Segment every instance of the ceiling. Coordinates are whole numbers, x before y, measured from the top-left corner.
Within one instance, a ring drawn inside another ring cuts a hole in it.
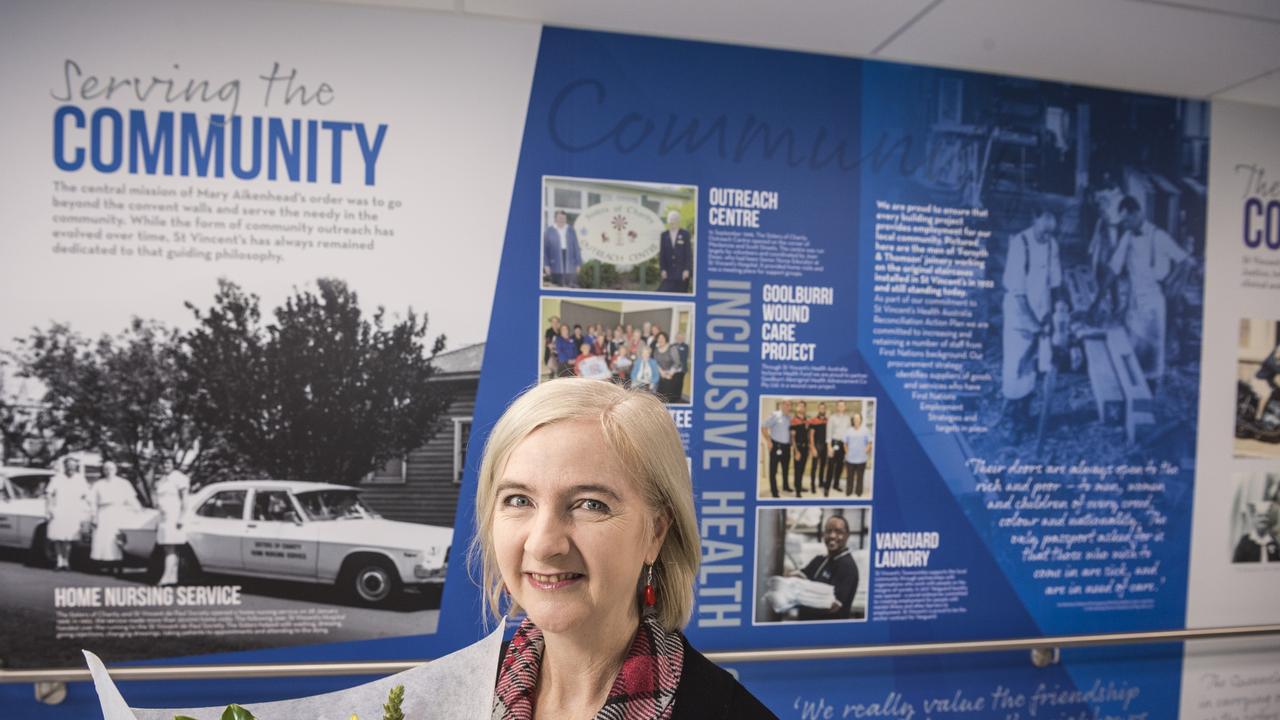
[[[339,0],[346,3],[406,7],[576,27],[782,48],[1009,74],[1140,91],[1280,106],[1280,0],[786,0],[443,0]]]

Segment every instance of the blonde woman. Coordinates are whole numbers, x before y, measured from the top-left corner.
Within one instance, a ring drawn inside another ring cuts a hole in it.
[[[515,400],[492,430],[482,462],[476,497],[477,534],[474,548],[481,562],[485,594],[496,618],[508,614],[524,617],[500,663],[493,716],[494,720],[583,718],[737,720],[775,717],[735,680],[692,648],[680,631],[690,618],[700,547],[689,474],[679,434],[659,397],[604,381],[567,378],[541,384]]]

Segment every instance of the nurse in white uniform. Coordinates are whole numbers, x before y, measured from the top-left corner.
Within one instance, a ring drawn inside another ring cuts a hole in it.
[[[57,570],[68,570],[72,544],[80,537],[82,525],[89,519],[88,497],[91,487],[80,470],[80,464],[77,459],[69,457],[64,459],[62,472],[53,476],[46,489],[46,539],[54,545]]]
[[[103,463],[103,476],[90,487],[89,504],[92,516],[93,532],[90,558],[111,570],[118,570],[123,558],[123,551],[117,540],[119,530],[132,511],[140,509],[135,490],[130,482],[117,474],[117,464],[111,461]]]
[[[172,458],[165,458],[162,465],[164,474],[155,483],[153,497],[160,514],[156,543],[163,548],[165,554],[164,571],[158,585],[173,585],[178,583],[179,557],[179,548],[188,541],[183,526],[190,486],[190,478],[178,469]]]

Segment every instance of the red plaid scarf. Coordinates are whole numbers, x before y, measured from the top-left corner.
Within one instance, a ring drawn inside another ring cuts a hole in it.
[[[668,720],[672,713],[676,691],[680,679],[683,659],[683,643],[679,633],[665,631],[652,617],[643,617],[622,665],[595,720]],[[526,618],[514,635],[500,669],[496,686],[492,720],[533,720],[537,684],[544,646],[542,632]]]

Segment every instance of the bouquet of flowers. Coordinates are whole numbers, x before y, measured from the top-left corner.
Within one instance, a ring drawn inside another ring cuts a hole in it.
[[[84,653],[103,712],[103,720],[211,720],[219,717],[224,720],[376,720],[379,714],[383,720],[486,720],[492,715],[494,674],[501,648],[503,626],[499,625],[488,637],[445,656],[392,675],[341,690],[283,700],[254,703],[252,711],[240,705],[199,707],[133,708],[127,704],[100,658],[88,651]],[[407,695],[405,688],[415,688],[413,695]]]
[[[383,707],[383,720],[405,720],[402,708],[404,697],[404,685],[397,685],[389,691],[387,703]],[[236,704],[230,704],[222,714],[220,720],[258,720],[250,711]],[[175,716],[174,720],[196,720],[188,715]],[[360,720],[357,715],[352,714],[350,720]]]

